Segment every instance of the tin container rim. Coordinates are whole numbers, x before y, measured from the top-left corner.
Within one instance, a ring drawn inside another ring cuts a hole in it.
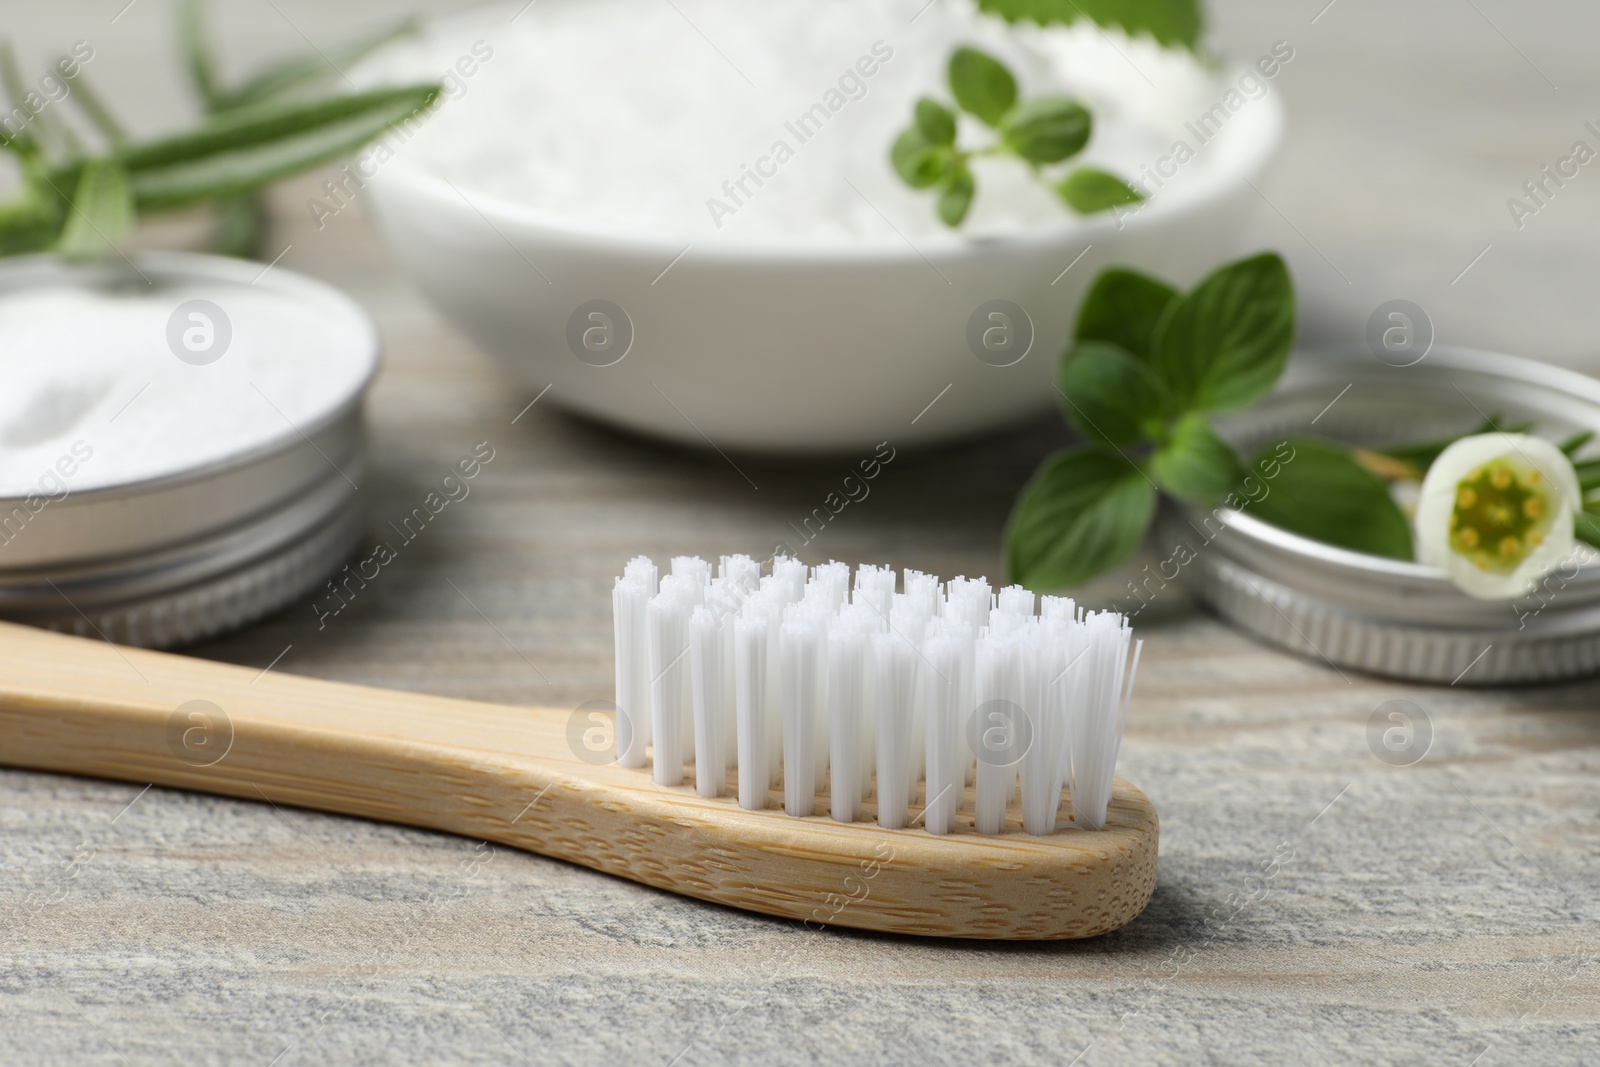
[[[381,341],[372,318],[358,302],[327,282],[283,268],[260,269],[252,262],[201,253],[170,251],[149,251],[132,254],[128,262],[68,263],[49,253],[0,259],[0,293],[15,292],[52,280],[127,277],[129,273],[159,275],[174,281],[220,281],[271,289],[286,297],[311,298],[347,320],[359,335],[361,350],[368,356],[366,369],[348,398],[317,417],[298,424],[289,424],[284,433],[258,445],[184,470],[76,491],[72,495],[81,499],[108,500],[142,495],[154,490],[202,480],[245,467],[312,441],[317,434],[350,418],[353,408],[358,408],[382,365]],[[25,497],[0,495],[0,509]]]

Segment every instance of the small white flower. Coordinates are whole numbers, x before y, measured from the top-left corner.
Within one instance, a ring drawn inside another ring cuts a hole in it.
[[[1529,435],[1490,433],[1463,438],[1450,445],[1431,465],[1422,484],[1415,520],[1418,558],[1443,570],[1465,593],[1480,599],[1511,599],[1527,594],[1539,580],[1562,564],[1574,548],[1574,518],[1583,501],[1571,460],[1551,443]]]

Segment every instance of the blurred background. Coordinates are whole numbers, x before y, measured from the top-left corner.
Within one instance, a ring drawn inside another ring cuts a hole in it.
[[[1419,0],[1399,6],[1368,0],[1212,0],[1208,41],[1224,56],[1248,59],[1286,39],[1296,58],[1274,86],[1289,110],[1289,134],[1244,247],[1277,247],[1290,261],[1300,287],[1305,344],[1358,339],[1373,308],[1389,298],[1412,299],[1430,313],[1441,343],[1485,347],[1578,367],[1595,349],[1585,325],[1599,268],[1590,241],[1600,197],[1585,173],[1563,190],[1550,209],[1516,227],[1505,203],[1584,135],[1583,122],[1600,119],[1600,76],[1580,45],[1600,30],[1600,9],[1572,0],[1512,4],[1503,0]],[[170,6],[160,0],[12,4],[3,24],[25,67],[43,67],[75,40],[88,40],[97,53],[89,72],[136,134],[168,130],[199,113],[181,73]],[[210,5],[214,36],[225,70],[240,72],[274,56],[338,44],[405,15],[438,16],[478,5],[431,0],[403,4],[358,0],[332,5],[295,0],[226,0]],[[281,192],[287,224],[302,224],[297,209],[321,178]]]

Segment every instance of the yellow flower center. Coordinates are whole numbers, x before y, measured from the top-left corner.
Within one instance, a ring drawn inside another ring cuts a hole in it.
[[[1512,458],[1502,457],[1471,471],[1456,487],[1455,506],[1450,522],[1450,543],[1452,550],[1472,561],[1481,570],[1502,574],[1511,574],[1544,539],[1549,530],[1551,513],[1557,509],[1546,484],[1536,470],[1525,470]]]

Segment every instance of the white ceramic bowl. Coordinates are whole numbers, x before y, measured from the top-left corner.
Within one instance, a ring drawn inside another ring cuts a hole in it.
[[[1159,196],[1122,221],[1108,215],[1035,233],[929,249],[750,247],[621,238],[539,209],[445,182],[401,155],[383,168],[366,195],[394,252],[428,295],[476,342],[556,405],[629,429],[701,447],[787,453],[856,451],[887,439],[897,446],[931,443],[1005,426],[1055,405],[1054,373],[1084,291],[1102,267],[1132,266],[1186,286],[1240,250],[1240,233],[1260,197],[1252,187],[1277,148],[1284,118],[1275,95],[1241,109],[1204,151],[1215,154],[1213,181],[1168,203]],[[1025,357],[1008,367],[980,360],[968,343],[969,319],[993,299],[1013,302],[1032,320],[1033,341]],[[589,328],[595,351],[580,359],[573,344]],[[587,317],[593,301],[608,301],[600,320]],[[621,360],[612,360],[631,328],[631,344]]]

